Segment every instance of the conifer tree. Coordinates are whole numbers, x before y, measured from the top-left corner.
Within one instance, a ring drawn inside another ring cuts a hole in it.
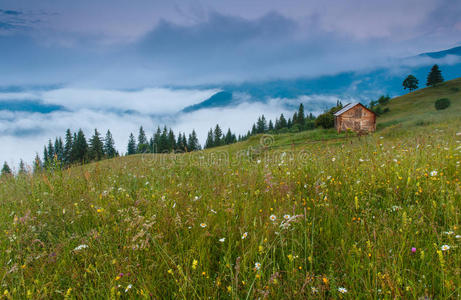
[[[153,140],[152,153],[160,153],[159,149],[160,145],[161,130],[160,127],[158,127],[156,132],[153,137]]]
[[[213,142],[214,140],[214,146],[221,146],[223,144],[222,137],[222,131],[218,124],[217,124],[214,131]]]
[[[287,121],[284,116],[283,113],[282,113],[279,120],[280,124],[280,129],[288,127],[288,125]]]
[[[43,162],[45,167],[47,167],[49,162],[48,154],[48,150],[46,146],[44,146],[43,157]]]
[[[435,86],[438,84],[443,82],[444,80],[438,65],[436,63],[432,68],[429,74],[428,74],[426,86]]]
[[[229,127],[228,130],[224,138],[224,143],[227,145],[232,143],[232,133]]]
[[[205,147],[206,149],[211,148],[215,146],[214,139],[213,131],[211,128],[208,133],[207,138],[205,143]]]
[[[48,159],[50,164],[53,164],[54,162],[55,155],[55,151],[53,145],[51,141],[51,139],[49,139],[48,148]]]
[[[42,162],[39,155],[38,154],[37,152],[36,154],[33,165],[33,173],[35,174],[41,171],[43,167]]]
[[[170,127],[168,134],[168,150],[169,152],[173,152],[176,148],[176,139],[174,133]]]
[[[297,124],[298,116],[296,111],[293,115],[291,122],[289,119],[288,123],[289,121],[289,126],[287,127],[290,127],[296,124]]]
[[[63,142],[61,137],[59,137],[55,139],[54,150],[55,148],[55,154],[59,163],[61,164],[63,162],[64,156],[64,151]]]
[[[195,130],[192,130],[192,132],[189,136],[189,139],[187,145],[188,151],[193,151],[200,150],[200,146],[199,143]]]
[[[274,126],[272,120],[269,120],[268,130],[271,131],[275,130],[274,129]]]
[[[265,118],[263,114],[260,118],[258,118],[256,126],[256,132],[258,133],[262,133],[266,132],[267,128],[267,123]]]
[[[1,173],[2,176],[7,176],[12,175],[12,171],[8,165],[6,161],[5,161],[2,168]]]
[[[253,135],[257,133],[257,129],[256,124],[253,124],[251,131],[251,135]]]
[[[165,125],[162,132],[162,133],[160,137],[159,146],[159,153],[164,153],[169,151],[168,133],[167,127]]]
[[[177,150],[181,152],[185,152],[185,147],[187,146],[183,143],[182,134],[180,131],[178,134],[178,136],[176,144]]]
[[[142,126],[141,126],[139,130],[138,140],[137,149],[137,153],[144,153],[149,152],[149,146],[145,132]]]
[[[27,172],[25,164],[23,160],[21,159],[20,158],[19,169],[18,174],[21,175],[26,174]]]
[[[86,140],[85,136],[81,128],[79,130],[76,137],[74,150],[75,152],[75,158],[77,162],[83,163],[87,161],[88,159],[88,144]]]
[[[92,160],[99,161],[104,158],[104,145],[101,139],[100,134],[96,128],[94,132],[94,133],[90,140],[89,141],[89,159]]]
[[[130,133],[129,139],[127,147],[127,155],[131,155],[136,154],[136,149],[137,149],[136,145],[136,141],[134,136],[133,133]]]
[[[72,145],[73,143],[72,134],[69,128],[68,130],[67,128],[65,138],[65,143],[63,151],[63,160],[66,165],[68,165],[72,163]]]
[[[301,129],[303,129],[305,124],[305,120],[304,107],[302,103],[301,103],[298,110],[297,114],[297,118],[296,123],[299,125]]]
[[[110,130],[108,130],[104,139],[104,153],[107,158],[112,158],[117,156],[117,152],[115,148],[115,142],[111,133]]]

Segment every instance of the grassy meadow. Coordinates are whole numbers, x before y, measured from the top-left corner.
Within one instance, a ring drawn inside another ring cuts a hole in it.
[[[445,111],[434,111],[434,88],[415,92],[409,95],[391,100],[389,113],[378,120],[382,125],[379,131],[364,137],[337,135],[331,129],[272,136],[258,136],[234,145],[189,154],[128,156],[64,170],[52,170],[41,174],[2,178],[0,184],[0,235],[1,297],[19,299],[65,298],[70,299],[144,298],[165,299],[282,299],[329,298],[362,299],[368,298],[447,299],[459,298],[461,278],[460,225],[461,189],[460,185],[461,139],[460,97],[451,99],[452,107]],[[450,82],[437,89],[449,93]]]

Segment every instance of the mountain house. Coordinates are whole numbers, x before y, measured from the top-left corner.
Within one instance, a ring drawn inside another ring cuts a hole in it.
[[[376,114],[370,110],[360,103],[349,103],[340,110],[334,114],[335,127],[338,133],[344,131],[351,130],[355,132],[360,133],[374,132],[376,129]]]

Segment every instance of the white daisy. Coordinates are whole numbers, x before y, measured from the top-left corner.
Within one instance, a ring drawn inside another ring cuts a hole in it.
[[[200,227],[205,228],[207,227],[207,224],[206,223],[202,223],[201,222]]]
[[[221,238],[220,237],[219,242],[223,243],[225,240],[225,238]]]
[[[260,270],[261,266],[262,265],[258,262],[255,263],[255,268],[256,270]]]
[[[74,247],[74,251],[78,251],[89,247],[87,246],[89,245],[83,244],[81,245],[80,245],[75,248]]]
[[[286,214],[283,216],[285,220],[291,219],[289,218],[292,217],[288,214]]]
[[[276,221],[277,217],[275,215],[271,215],[270,218],[271,221]]]
[[[448,245],[442,245],[441,249],[442,251],[446,251],[450,249],[450,246]]]
[[[435,170],[434,170],[430,172],[430,176],[433,177],[437,176],[438,172]]]
[[[242,239],[245,239],[248,235],[248,234],[246,231],[244,234],[243,232]]]
[[[343,294],[347,293],[347,289],[343,287],[339,287],[338,290],[339,292]]]

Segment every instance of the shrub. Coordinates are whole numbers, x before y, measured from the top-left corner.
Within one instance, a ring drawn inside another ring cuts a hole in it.
[[[435,106],[436,110],[442,110],[448,108],[450,105],[450,100],[447,98],[440,98],[442,99],[438,99],[435,103]]]
[[[333,114],[326,112],[328,113],[326,113],[319,115],[315,121],[315,126],[317,127],[321,127],[325,128],[325,129],[334,127],[334,118]]]

